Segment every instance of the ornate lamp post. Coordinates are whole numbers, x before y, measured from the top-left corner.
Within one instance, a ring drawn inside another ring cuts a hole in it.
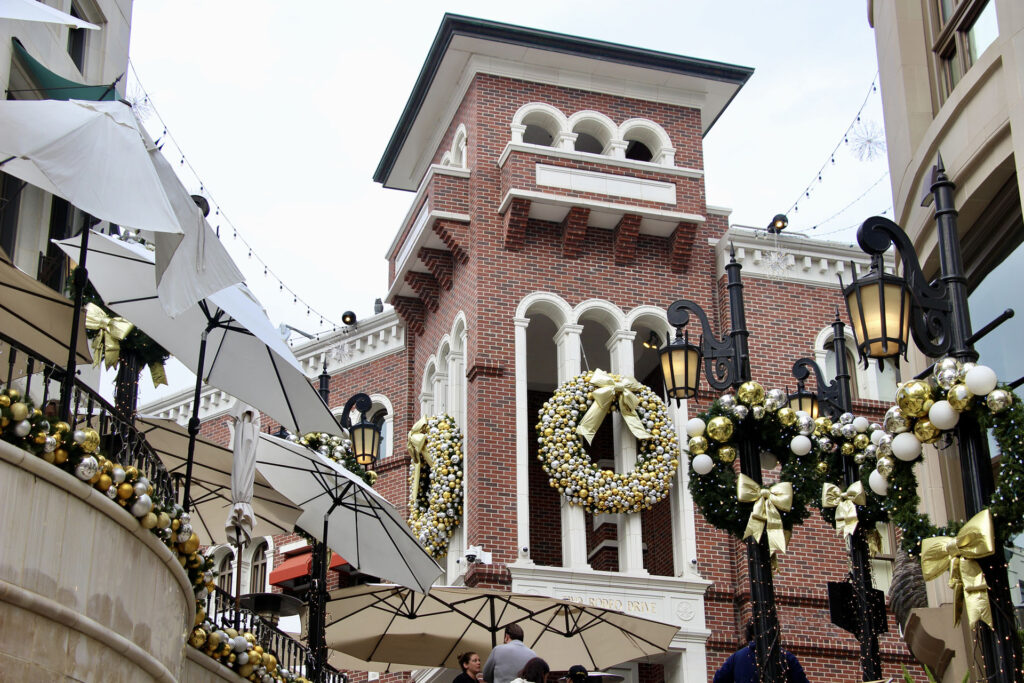
[[[872,586],[870,556],[864,525],[859,525],[849,539],[849,549],[851,564],[850,583],[838,582],[829,584],[830,601],[841,596],[840,604],[831,605],[833,615],[844,614],[837,625],[853,630],[860,643],[860,658],[863,681],[881,680],[882,672],[877,635],[887,631],[883,593]],[[798,381],[798,392],[790,397],[790,408],[806,410],[816,417],[819,409],[835,420],[852,409],[851,375],[847,363],[845,339],[845,327],[837,312],[835,320],[832,324],[836,372],[836,378],[827,384],[818,364],[809,358],[801,358],[794,363],[792,374]],[[842,456],[845,488],[859,481],[858,466],[851,456]],[[817,393],[804,391],[804,381],[813,374],[816,380]],[[847,611],[852,602],[854,609],[852,616]],[[799,400],[800,408],[793,404]]]
[[[857,341],[859,354],[866,364],[868,358],[883,359],[905,354],[910,333],[921,350],[933,358],[947,354],[962,362],[975,362],[979,356],[974,349],[967,295],[967,281],[964,273],[953,198],[954,184],[948,179],[940,156],[933,172],[931,191],[934,197],[941,279],[931,283],[925,278],[912,244],[901,228],[890,220],[876,216],[865,220],[858,232],[858,243],[872,258],[872,271],[843,289]],[[988,680],[1024,682],[1024,662],[1017,636],[1005,562],[1002,552],[997,553],[979,560],[989,589],[994,628],[980,624],[980,639]],[[964,412],[955,428],[966,513],[969,518],[989,506],[994,488],[992,466],[986,439],[975,417],[969,412]],[[882,267],[882,254],[892,245],[898,250],[905,278],[886,274]]]
[[[726,266],[731,328],[727,337],[719,340],[712,330],[705,312],[697,303],[687,300],[678,300],[667,308],[667,321],[677,329],[676,339],[660,351],[667,395],[678,401],[696,396],[700,377],[700,363],[703,358],[705,378],[712,387],[719,390],[737,386],[751,379],[747,338],[749,334],[746,325],[740,273],[741,267],[732,251],[730,261]],[[781,655],[780,635],[767,536],[762,536],[758,542],[749,537],[746,541],[754,618],[757,665],[763,682],[782,683],[786,678]],[[762,478],[758,444],[744,438],[739,444],[740,471],[761,486]],[[681,330],[689,321],[691,313],[699,319],[703,335],[700,346],[692,345]]]
[[[313,542],[311,574],[313,578],[309,590],[309,617],[308,640],[310,680],[314,683],[322,683],[327,659],[325,636],[326,619],[327,573],[328,562],[326,541],[327,537],[327,522],[325,517],[323,537],[325,542]],[[372,401],[366,393],[359,393],[352,396],[346,403],[339,421],[342,427],[348,430],[355,458],[359,464],[369,467],[375,462],[379,454],[380,434],[376,426],[366,418],[366,414],[372,407]],[[351,413],[354,407],[360,414],[359,422],[353,425],[351,421]]]

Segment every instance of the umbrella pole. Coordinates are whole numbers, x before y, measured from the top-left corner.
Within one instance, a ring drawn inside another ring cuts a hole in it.
[[[235,597],[235,613],[234,626],[236,630],[240,629],[240,611],[241,607],[240,603],[242,572],[242,549],[244,544],[242,538],[242,533],[239,525],[235,525],[236,537],[236,574]]]
[[[185,512],[189,512],[191,500],[190,493],[195,445],[196,438],[199,432],[200,422],[198,415],[201,396],[202,380],[209,327],[202,334],[201,339],[192,414],[188,426],[189,441],[187,455],[185,484],[183,498],[183,505]]]
[[[69,343],[68,359],[61,385],[59,414],[63,420],[73,425],[71,413],[71,405],[72,391],[76,369],[76,351],[87,276],[86,264],[88,249],[88,241],[90,229],[90,217],[86,214],[83,218],[83,228],[81,234],[80,252],[78,266],[73,273],[74,300],[71,329]]]

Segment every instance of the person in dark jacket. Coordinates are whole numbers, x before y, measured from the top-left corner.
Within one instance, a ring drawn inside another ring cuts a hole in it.
[[[482,662],[477,652],[467,652],[460,655],[458,660],[462,671],[451,683],[479,683],[483,679],[481,671],[482,667]]]
[[[715,674],[712,683],[758,683],[760,679],[757,668],[754,635],[754,626],[752,621],[746,624],[746,636],[749,644],[731,655]],[[809,683],[805,673],[797,658],[791,653],[783,650],[783,656],[787,683]]]

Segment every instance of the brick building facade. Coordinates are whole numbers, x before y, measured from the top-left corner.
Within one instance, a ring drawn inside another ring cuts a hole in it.
[[[565,503],[539,467],[534,426],[538,408],[559,384],[582,371],[598,368],[632,376],[662,393],[657,353],[643,343],[669,332],[664,309],[680,297],[699,302],[721,333],[729,324],[723,266],[732,249],[743,268],[753,377],[769,388],[793,388],[792,361],[806,355],[827,365],[829,326],[840,303],[837,275],[867,261],[857,249],[729,226],[727,210],[706,205],[702,138],[752,72],[748,69],[448,15],[445,19],[374,178],[386,186],[416,193],[388,254],[390,310],[347,331],[296,349],[313,378],[323,367],[330,375],[330,406],[337,409],[355,391],[370,393],[391,415],[376,489],[403,510],[408,505],[406,434],[418,417],[447,411],[465,432],[465,513],[445,559],[447,583],[537,592],[620,608],[681,627],[669,653],[653,662],[626,663],[614,670],[633,682],[706,680],[738,646],[751,607],[744,546],[706,523],[695,509],[685,484],[691,472],[683,457],[670,496],[639,515],[592,515]],[[830,623],[825,582],[842,580],[849,569],[842,539],[816,515],[796,530],[775,580],[784,647],[798,655],[812,681],[860,681],[857,641]],[[591,458],[623,472],[635,458],[635,443],[612,415],[595,439]],[[857,412],[878,417],[894,375],[858,368]],[[914,661],[892,632],[882,638],[883,666],[888,676]],[[717,396],[705,386],[697,400],[669,410],[683,443],[685,421]],[[211,398],[203,433],[224,431]],[[470,545],[490,554],[490,564],[466,563],[465,552]],[[876,561],[879,583],[886,585],[887,561]],[[453,672],[435,672],[425,677],[447,680]],[[173,415],[172,399],[158,408]]]

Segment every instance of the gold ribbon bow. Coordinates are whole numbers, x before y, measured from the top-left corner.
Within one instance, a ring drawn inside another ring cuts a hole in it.
[[[948,570],[950,574],[949,586],[954,590],[954,625],[959,625],[962,609],[966,606],[969,622],[972,628],[979,620],[993,626],[987,583],[980,565],[976,560],[994,554],[996,548],[991,510],[984,509],[968,521],[955,537],[935,537],[924,539],[921,546],[921,561],[923,576],[926,581],[933,580]]]
[[[633,434],[640,440],[650,439],[651,435],[644,427],[636,413],[636,407],[639,403],[639,399],[634,392],[642,390],[642,386],[635,378],[612,375],[601,370],[595,370],[592,375],[591,384],[597,387],[593,392],[594,401],[577,427],[577,432],[590,443],[615,400],[618,399],[618,405],[623,419]]]
[[[837,485],[830,483],[823,484],[822,501],[822,506],[826,508],[836,508],[835,521],[836,532],[843,531],[846,537],[852,535],[857,528],[858,520],[856,505],[865,505],[867,500],[862,482],[858,481],[848,487],[844,493]]]
[[[154,387],[158,387],[161,385],[168,385],[164,364],[160,360],[149,364],[149,368]]]
[[[793,501],[793,493],[792,484],[788,482],[780,482],[763,489],[752,478],[740,473],[737,482],[737,497],[740,502],[755,503],[750,514],[743,539],[750,537],[759,541],[767,526],[768,542],[771,553],[786,551],[787,541],[782,522],[780,511],[790,511]]]
[[[410,455],[413,467],[410,501],[414,504],[418,499],[421,470],[424,463],[429,467],[433,467],[433,462],[426,448],[428,425],[426,417],[419,419],[414,425],[409,434],[407,447]]]
[[[87,330],[99,331],[92,339],[92,348],[94,360],[94,367],[99,365],[102,358],[108,370],[118,363],[120,351],[120,342],[135,328],[132,323],[121,317],[108,316],[100,307],[90,302],[86,307],[86,320],[85,325]]]
[[[864,533],[865,540],[868,548],[870,557],[874,557],[882,553],[882,539],[880,534],[877,529],[871,529]]]

